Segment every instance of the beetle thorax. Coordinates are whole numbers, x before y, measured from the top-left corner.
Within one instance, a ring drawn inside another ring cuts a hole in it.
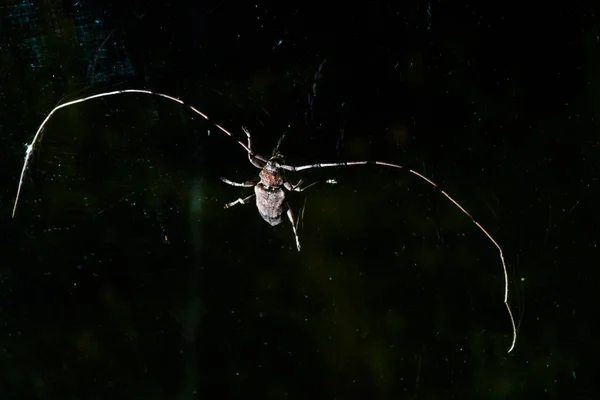
[[[261,183],[267,188],[279,188],[284,184],[284,180],[282,170],[279,164],[271,158],[267,163],[260,173]]]

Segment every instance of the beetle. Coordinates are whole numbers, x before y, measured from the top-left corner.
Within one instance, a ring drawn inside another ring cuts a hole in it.
[[[261,161],[265,158],[258,155],[252,151],[252,145],[250,133],[246,127],[241,127],[248,137],[249,160],[251,164],[260,169],[259,178],[241,183],[235,182],[221,176],[221,179],[224,183],[238,187],[254,187],[255,193],[245,198],[239,198],[232,202],[226,204],[224,208],[229,208],[238,204],[246,204],[255,198],[258,211],[262,218],[272,226],[276,226],[282,223],[285,212],[292,226],[298,251],[302,250],[297,231],[297,226],[294,215],[289,205],[285,200],[285,196],[284,188],[289,191],[301,192],[318,183],[318,181],[306,186],[301,186],[303,182],[301,179],[295,186],[285,180],[283,165],[284,165],[284,156],[278,151],[281,143],[285,136],[285,132],[281,137],[272,153],[272,157],[265,162]]]
[[[97,98],[130,93],[146,94],[161,97],[178,103],[190,109],[210,122],[223,132],[234,139],[247,153],[250,163],[257,168],[261,169],[258,179],[242,183],[237,183],[222,177],[222,181],[233,186],[254,187],[255,194],[226,204],[225,209],[238,204],[246,204],[256,196],[256,205],[260,214],[264,220],[273,226],[282,223],[284,211],[292,225],[298,251],[301,249],[293,214],[285,199],[285,193],[283,189],[290,191],[303,191],[317,183],[302,187],[302,180],[294,186],[285,180],[284,171],[296,172],[305,170],[321,168],[366,165],[377,165],[404,170],[418,177],[433,186],[467,216],[488,238],[498,250],[504,273],[504,303],[506,307],[511,321],[513,336],[511,345],[508,351],[510,353],[515,346],[517,334],[514,318],[508,302],[508,275],[502,249],[498,243],[478,221],[473,218],[469,212],[433,181],[420,173],[404,166],[380,161],[360,161],[325,163],[319,163],[297,166],[285,164],[284,158],[279,152],[279,147],[285,135],[280,138],[271,158],[267,158],[253,151],[250,132],[244,127],[247,138],[247,145],[234,137],[232,133],[213,121],[203,112],[175,97],[161,93],[143,89],[125,89],[100,93],[64,103],[57,106],[48,114],[39,127],[31,143],[26,146],[26,154],[21,172],[12,214],[14,219],[23,182],[23,178],[29,162],[30,157],[44,127],[53,114],[60,109]]]

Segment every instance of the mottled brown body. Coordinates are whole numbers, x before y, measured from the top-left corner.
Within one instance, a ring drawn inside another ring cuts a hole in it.
[[[261,182],[255,186],[256,204],[259,212],[263,219],[272,226],[276,226],[282,222],[282,216],[284,213],[285,192],[279,187],[267,187]]]
[[[282,216],[285,210],[285,194],[282,188],[281,188],[285,181],[283,175],[282,170],[279,166],[277,157],[272,157],[262,169],[259,175],[261,181],[255,185],[256,203],[258,210],[263,219],[272,226],[276,226],[282,222]]]

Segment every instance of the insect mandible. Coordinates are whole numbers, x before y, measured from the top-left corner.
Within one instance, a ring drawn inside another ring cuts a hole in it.
[[[233,182],[225,178],[221,178],[223,182],[233,186],[248,187],[254,187],[255,191],[253,195],[226,204],[226,208],[239,204],[245,204],[256,197],[256,205],[263,219],[273,226],[282,222],[282,216],[285,211],[293,227],[298,252],[301,249],[293,214],[286,202],[284,189],[290,191],[302,191],[314,185],[316,182],[306,186],[302,186],[302,180],[295,185],[285,181],[283,171],[297,172],[310,169],[364,165],[378,165],[407,171],[423,180],[439,191],[468,217],[488,238],[498,250],[504,273],[504,302],[510,318],[512,329],[512,341],[508,351],[510,353],[515,346],[517,334],[515,322],[508,301],[508,275],[502,249],[497,242],[469,212],[434,182],[419,172],[400,165],[379,161],[359,161],[324,163],[319,163],[297,166],[285,164],[283,158],[278,152],[279,142],[273,153],[272,157],[268,159],[252,150],[252,143],[249,131],[244,129],[247,136],[247,145],[237,139],[226,129],[209,119],[209,117],[194,107],[173,96],[144,89],[126,89],[100,93],[64,103],[55,107],[46,117],[36,132],[31,143],[26,146],[26,154],[21,172],[12,214],[14,219],[22,187],[24,175],[34,148],[46,123],[57,110],[93,99],[115,95],[131,93],[145,94],[165,98],[185,106],[212,123],[223,132],[233,138],[247,152],[249,161],[253,165],[261,170],[258,180],[254,180],[242,183]]]

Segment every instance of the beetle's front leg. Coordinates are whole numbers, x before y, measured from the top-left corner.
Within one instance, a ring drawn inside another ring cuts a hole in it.
[[[252,145],[251,136],[249,131],[246,127],[242,126],[243,131],[246,133],[248,141],[248,148],[251,152],[252,153],[248,153],[248,158],[251,163],[251,164],[260,169],[264,168],[264,163],[254,157],[253,154],[255,154],[253,148],[252,150]]]

